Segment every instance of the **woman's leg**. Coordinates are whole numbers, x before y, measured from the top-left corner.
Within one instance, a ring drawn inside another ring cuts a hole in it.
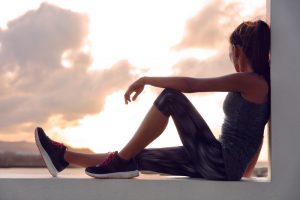
[[[221,145],[215,138],[204,120],[184,95],[177,91],[170,89],[165,89],[156,100],[134,136],[126,146],[122,149],[118,155],[125,160],[135,157],[137,161],[139,170],[147,170],[176,175],[184,175],[194,177],[201,177],[211,179],[226,179],[225,168],[223,162]],[[156,149],[143,149],[163,132],[168,122],[169,115],[173,118],[183,144],[183,147]],[[71,158],[66,158],[73,162],[81,156],[83,160],[88,159],[88,164],[98,164],[97,160],[103,160],[103,156],[88,157],[85,155],[71,154]],[[81,165],[86,164],[85,162],[80,162]]]
[[[186,97],[180,92],[170,89],[165,89],[156,100],[154,104],[158,109],[161,112],[167,117],[171,116],[173,119],[183,144],[186,156],[182,157],[183,156],[176,157],[176,154],[180,151],[173,151],[174,156],[164,156],[160,155],[160,151],[158,150],[153,153],[147,153],[142,151],[137,157],[137,159],[141,169],[145,168],[148,170],[152,169],[155,171],[160,168],[160,172],[167,173],[168,169],[172,175],[175,167],[176,172],[185,173],[191,173],[184,166],[183,170],[179,160],[184,158],[183,162],[187,161],[192,164],[186,166],[192,166],[193,170],[196,171],[196,176],[211,179],[226,179],[224,163],[223,164],[222,149],[220,143],[213,135],[205,121]],[[165,164],[159,163],[168,163],[167,168]],[[180,172],[181,170],[186,171],[188,172]],[[155,162],[151,161],[155,160]]]
[[[166,127],[168,122],[168,118],[164,115],[154,106],[152,106],[138,129],[133,137],[127,144],[119,153],[119,156],[124,159],[127,160],[134,157],[149,144],[154,140],[164,131]]]
[[[68,150],[66,150],[64,154],[64,158],[68,163],[77,165],[83,167],[95,166],[96,165],[101,163],[105,160],[109,153],[97,154],[90,154],[73,152]]]
[[[130,141],[119,153],[119,156],[124,159],[129,159],[133,157],[143,149],[163,132],[168,122],[168,118],[163,115],[155,106],[152,106],[133,138]],[[91,154],[79,153],[66,150],[65,155],[64,153],[64,158],[68,163],[73,164],[84,167],[94,166],[104,161],[110,153],[102,154]]]
[[[176,147],[154,148],[145,149],[140,152],[135,158],[138,166],[138,170],[143,171],[148,171],[166,174],[181,176],[188,176],[192,177],[203,178],[196,170],[194,166],[193,161],[190,159],[188,154],[183,146]]]
[[[144,120],[137,131],[135,135],[132,139],[119,154],[120,158],[129,159],[133,157],[148,145],[152,141],[156,138],[162,133],[166,126],[168,121],[168,118],[164,116],[161,112],[157,110],[157,108],[153,106],[149,111]],[[84,167],[94,166],[103,162],[107,157],[110,153],[98,154],[89,154],[73,152],[66,149],[63,156],[64,160],[70,164],[74,164],[79,166]]]

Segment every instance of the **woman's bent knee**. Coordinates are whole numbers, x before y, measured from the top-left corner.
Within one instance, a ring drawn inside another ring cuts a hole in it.
[[[170,115],[170,108],[175,105],[182,101],[183,99],[185,100],[186,98],[180,91],[168,88],[165,88],[157,98],[154,103],[154,104],[165,116],[169,117]]]

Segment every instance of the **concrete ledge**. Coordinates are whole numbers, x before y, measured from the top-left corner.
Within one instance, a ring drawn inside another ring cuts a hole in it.
[[[36,200],[48,200],[52,199],[73,200],[83,200],[87,199],[92,200],[106,199],[119,200],[156,200],[160,199],[181,200],[194,200],[204,199],[208,200],[229,199],[233,200],[250,199],[274,199],[277,193],[271,193],[269,183],[258,183],[250,182],[241,184],[232,182],[228,183],[193,180],[154,180],[150,181],[144,180],[94,180],[80,179],[76,180],[64,179],[11,179],[9,180],[1,180],[0,183],[1,200],[21,200],[25,199]]]
[[[174,200],[179,199],[210,199],[214,200],[219,199],[224,199],[229,196],[231,200],[248,198],[257,199],[272,199],[272,194],[270,191],[270,182],[263,182],[267,179],[245,180],[238,182],[211,181],[199,179],[193,179],[185,177],[164,176],[156,175],[142,175],[135,179],[122,180],[120,179],[105,179],[107,180],[94,179],[87,176],[79,169],[69,169],[64,172],[57,178],[52,178],[48,173],[46,169],[26,169],[26,175],[23,170],[9,169],[0,170],[0,200],[19,200],[23,199],[38,200],[58,199],[69,200],[97,199],[130,200],[136,200],[141,199],[145,200],[170,199]]]
[[[59,173],[58,177],[52,177],[49,173],[46,168],[0,168],[0,181],[4,179],[95,179],[85,174],[84,169],[85,168],[69,168],[60,173]],[[181,176],[175,176],[155,174],[153,173],[142,172],[139,177],[134,178],[133,180],[172,180],[177,179],[196,180],[207,181],[209,180],[199,179],[195,179],[187,177]],[[251,178],[243,178],[242,182],[270,182],[270,179],[266,177],[255,177]]]

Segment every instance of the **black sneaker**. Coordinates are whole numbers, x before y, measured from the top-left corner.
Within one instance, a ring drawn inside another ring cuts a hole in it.
[[[119,157],[117,152],[114,152],[109,154],[105,161],[98,165],[86,168],[85,173],[90,176],[96,178],[109,178],[124,179],[136,177],[139,175],[139,171],[137,170],[137,166],[136,162],[132,159],[127,161],[128,160],[124,160]]]
[[[64,160],[64,154],[66,150],[66,146],[64,144],[56,142],[50,139],[45,133],[42,128],[38,127],[35,130],[35,136],[36,144],[41,154],[50,173],[53,177],[56,177],[58,173],[65,169],[69,164],[69,163]]]

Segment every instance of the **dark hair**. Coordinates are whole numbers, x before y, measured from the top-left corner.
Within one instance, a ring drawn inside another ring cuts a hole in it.
[[[249,21],[241,23],[233,32],[229,38],[229,42],[233,45],[240,45],[244,52],[254,71],[256,73],[263,76],[270,86],[270,29],[269,25],[265,22],[261,20],[258,20],[253,22]]]

